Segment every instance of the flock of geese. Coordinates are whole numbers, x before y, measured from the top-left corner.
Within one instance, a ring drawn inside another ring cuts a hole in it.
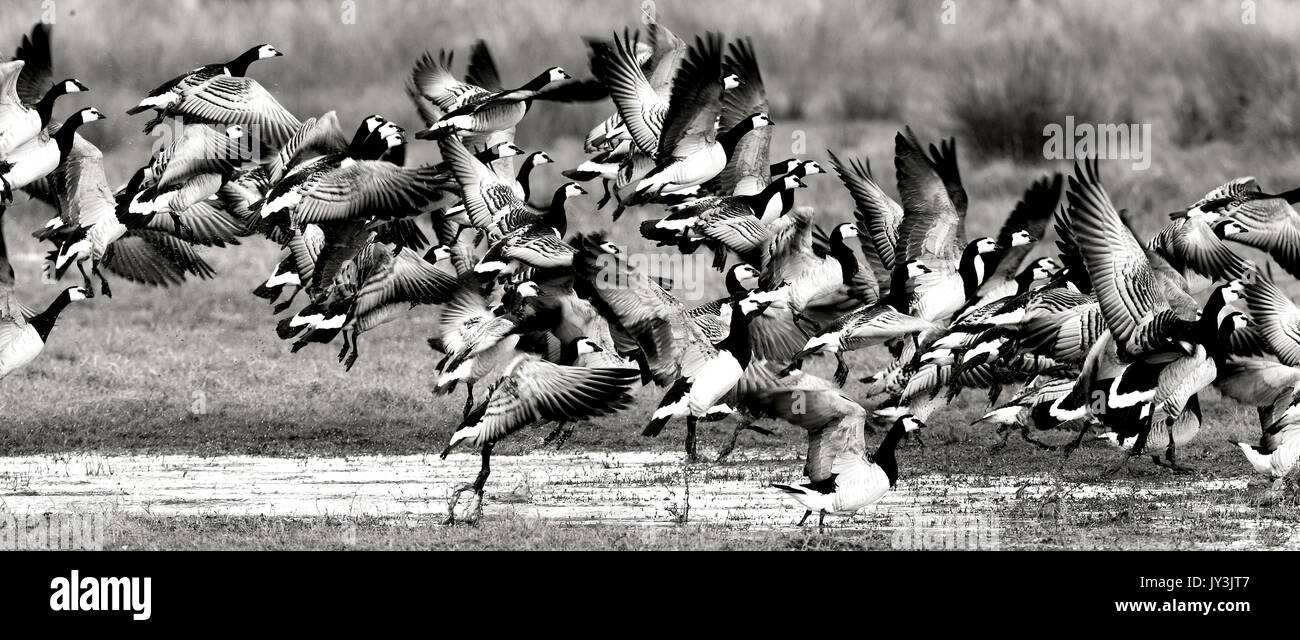
[[[813,160],[768,158],[773,123],[752,43],[709,33],[685,42],[660,24],[587,41],[591,77],[577,78],[555,66],[516,88],[507,88],[482,41],[472,48],[466,75],[456,75],[451,52],[420,56],[405,87],[423,122],[413,137],[438,145],[440,164],[407,166],[405,129],[380,115],[367,116],[350,136],[333,111],[300,121],[248,73],[254,62],[283,55],[271,45],[256,46],[228,62],[205,65],[163,83],[127,113],[153,112],[146,133],[171,120],[180,131],[120,187],[112,188],[99,150],[81,134],[104,113],[84,107],[59,122],[54,107],[61,96],[90,90],[77,79],[54,81],[49,28],[39,24],[0,70],[0,178],[6,205],[21,190],[59,212],[34,235],[50,243],[47,270],[59,279],[75,264],[83,279],[37,313],[15,299],[13,275],[0,235],[0,379],[38,357],[62,309],[73,301],[111,293],[108,275],[159,287],[215,275],[195,247],[225,247],[259,235],[284,247],[284,259],[254,292],[283,314],[275,330],[294,349],[341,342],[339,359],[350,369],[360,355],[359,336],[417,305],[435,305],[436,393],[465,388],[464,413],[442,456],[463,445],[482,451],[481,472],[450,497],[452,520],[461,494],[476,494],[468,519],[479,518],[494,444],[529,425],[554,424],[546,442],[562,442],[577,423],[627,410],[638,385],[659,385],[663,398],[644,422],[644,436],[657,437],[675,420],[685,423],[685,455],[696,461],[698,423],[730,418],[737,424],[719,459],[760,419],[780,419],[807,430],[806,484],[774,484],[813,514],[849,514],[881,498],[899,479],[895,447],[965,389],[988,394],[990,409],[978,422],[1050,449],[1034,435],[1044,430],[1073,430],[1070,450],[1096,429],[1121,451],[1116,471],[1137,455],[1182,472],[1177,453],[1202,427],[1198,393],[1210,386],[1258,411],[1263,435],[1258,445],[1236,442],[1253,468],[1279,480],[1295,468],[1300,448],[1300,309],[1234,245],[1261,250],[1289,274],[1300,277],[1300,191],[1266,194],[1251,178],[1234,179],[1174,215],[1157,235],[1141,243],[1102,185],[1095,160],[1031,184],[997,235],[967,239],[966,200],[953,140],[925,146],[909,128],[894,138],[898,202],[885,193],[866,159],[828,157],[854,204],[854,217],[826,226],[795,194],[825,168]],[[566,202],[598,190],[613,219],[632,211],[646,240],[687,255],[706,248],[727,294],[696,307],[681,303],[669,278],[638,267],[634,254],[602,233],[570,233]],[[584,140],[588,156],[547,199],[536,192],[532,174],[553,158],[515,146],[514,134],[535,101],[592,101],[609,97],[614,109]],[[846,353],[879,346],[893,357],[886,369],[863,376],[873,411],[841,391],[852,371]],[[830,379],[806,373],[803,364],[830,355],[838,366]],[[1057,255],[1030,260],[1031,243],[1052,232]],[[889,426],[877,449],[867,452],[869,425]]]

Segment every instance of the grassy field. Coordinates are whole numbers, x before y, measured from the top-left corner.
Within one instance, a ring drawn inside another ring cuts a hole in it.
[[[867,156],[887,189],[893,191],[892,136],[907,123],[925,140],[958,135],[963,175],[971,200],[969,232],[993,233],[1032,179],[1070,164],[1031,157],[1045,126],[1072,114],[1082,121],[1149,123],[1154,134],[1150,169],[1137,171],[1126,161],[1104,162],[1103,179],[1117,204],[1134,212],[1139,232],[1150,233],[1166,222],[1165,215],[1233,176],[1256,175],[1267,190],[1293,187],[1300,163],[1287,144],[1300,138],[1300,101],[1295,93],[1300,47],[1286,37],[1300,24],[1300,6],[1260,2],[1258,24],[1242,24],[1242,7],[1230,2],[1075,3],[958,0],[955,24],[944,24],[938,2],[779,1],[685,2],[663,0],[644,4],[680,35],[710,29],[754,37],[779,128],[774,136],[773,157]],[[462,396],[435,398],[430,391],[437,355],[425,347],[437,310],[420,309],[363,337],[359,365],[345,374],[328,346],[293,354],[276,337],[270,308],[249,293],[277,262],[278,248],[254,238],[239,247],[204,252],[219,276],[165,291],[115,282],[113,300],[96,299],[67,311],[41,359],[0,383],[0,455],[82,452],[149,454],[175,453],[304,456],[436,452],[455,427]],[[350,24],[346,2],[54,2],[56,77],[76,76],[93,89],[60,105],[61,114],[80,104],[96,104],[113,118],[84,133],[106,151],[110,181],[122,181],[147,158],[153,139],[139,134],[144,119],[122,114],[154,85],[197,64],[228,59],[256,43],[271,42],[288,55],[256,66],[252,73],[301,118],[335,108],[346,123],[378,111],[414,128],[415,116],[402,91],[402,80],[420,51],[466,47],[478,37],[489,41],[508,82],[525,80],[552,63],[585,72],[581,34],[604,34],[640,19],[643,2],[615,2],[358,2]],[[380,520],[354,521],[359,547],[531,547],[850,548],[881,546],[869,535],[683,530],[654,539],[520,518],[489,524],[489,536],[402,526]],[[1115,459],[1102,447],[1084,448],[1062,468],[1057,456],[1015,444],[996,457],[986,453],[995,437],[968,425],[986,406],[983,396],[968,392],[932,420],[920,466],[925,472],[963,474],[1052,474],[1067,480],[1094,475]],[[328,545],[340,523],[213,516],[182,519],[127,516],[111,538],[120,548],[261,547],[272,530],[285,547]],[[1224,438],[1258,436],[1255,412],[1206,393],[1206,430],[1179,455],[1208,478],[1248,476],[1246,463]],[[610,109],[607,105],[540,105],[518,130],[521,146],[548,151],[567,167],[580,161],[580,136]],[[12,207],[4,222],[23,300],[42,306],[65,284],[41,282],[38,245],[29,236],[52,212],[33,203]],[[654,441],[636,435],[659,391],[646,388],[631,412],[579,429],[567,449],[678,450],[680,426]],[[829,222],[851,218],[851,200],[832,176],[814,176],[801,198]],[[0,49],[11,49],[48,7],[38,1],[0,0]],[[772,437],[745,434],[742,449],[789,457],[792,473],[799,467],[804,433],[785,426]],[[1135,499],[1118,524],[1099,527],[1137,546],[1157,540]],[[1234,492],[1214,499],[1260,509],[1259,515],[1293,527],[1285,506],[1257,506],[1258,496]],[[1098,524],[1079,519],[1056,535],[1036,525],[1015,538],[1026,547]],[[523,433],[497,447],[500,455],[537,449],[541,434]],[[574,228],[600,229],[611,225],[588,201]],[[1157,487],[1170,478],[1140,462],[1136,482]],[[711,278],[682,297],[699,300],[719,292],[721,283]],[[1178,534],[1209,535],[1214,523],[1194,519]],[[704,449],[716,448],[729,429],[707,427]],[[430,143],[412,142],[416,160],[436,159]],[[856,354],[863,371],[874,371],[884,355]],[[547,166],[538,177],[548,188],[563,179]],[[637,247],[628,223],[613,236]]]

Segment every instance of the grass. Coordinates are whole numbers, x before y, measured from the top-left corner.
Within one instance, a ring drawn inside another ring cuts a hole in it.
[[[1069,113],[1085,120],[1131,119],[1154,125],[1151,169],[1137,172],[1126,162],[1103,163],[1104,183],[1119,206],[1132,210],[1139,235],[1148,235],[1167,222],[1164,213],[1192,202],[1211,187],[1239,175],[1256,175],[1267,190],[1289,189],[1300,172],[1300,158],[1263,138],[1291,139],[1294,129],[1294,46],[1285,36],[1300,22],[1300,7],[1270,4],[1259,25],[1242,25],[1232,2],[1072,3],[958,2],[957,25],[946,25],[927,3],[830,0],[792,9],[780,0],[706,3],[665,0],[654,2],[655,16],[683,35],[710,29],[753,36],[778,125],[773,157],[786,158],[796,142],[806,143],[807,156],[825,162],[824,149],[871,158],[886,189],[892,191],[893,132],[911,123],[926,142],[957,134],[963,175],[971,200],[969,234],[993,234],[1026,186],[1043,173],[1070,169],[1037,156],[1043,125]],[[276,338],[270,308],[248,294],[277,261],[278,248],[253,238],[238,247],[203,252],[219,273],[216,279],[162,291],[115,281],[115,298],[77,305],[66,313],[41,359],[0,383],[0,455],[70,452],[240,454],[300,456],[430,452],[440,450],[454,428],[463,397],[436,398],[430,393],[436,355],[423,345],[435,326],[436,309],[418,309],[362,337],[360,363],[348,374],[336,363],[333,347],[314,347],[294,355]],[[448,47],[463,52],[474,39],[487,39],[508,82],[523,81],[551,63],[579,72],[587,66],[579,34],[604,34],[640,18],[641,2],[442,2],[357,2],[355,23],[347,24],[334,1],[220,3],[146,1],[111,3],[59,0],[55,28],[56,77],[77,76],[93,93],[66,98],[58,112],[93,103],[114,118],[85,131],[106,153],[110,181],[121,182],[147,158],[152,139],[138,134],[143,121],[119,115],[154,85],[199,63],[228,59],[254,43],[271,42],[289,55],[254,66],[253,74],[300,117],[336,108],[345,123],[381,112],[410,127],[415,117],[400,87],[411,63],[422,50]],[[126,516],[113,544],[132,547],[265,546],[270,527],[283,527],[286,547],[329,540],[343,523],[220,517],[164,519]],[[915,462],[923,470],[951,474],[1058,474],[1055,457],[1017,445],[995,458],[986,453],[994,437],[967,426],[986,406],[970,391],[931,421],[930,445]],[[1246,465],[1223,438],[1257,435],[1253,414],[1210,393],[1205,403],[1207,430],[1181,454],[1211,477],[1242,477]],[[609,112],[608,105],[538,105],[518,131],[521,146],[547,149],[564,167],[577,165],[585,130]],[[1035,519],[1014,544],[1045,546],[1096,527],[1141,546],[1165,537],[1137,506],[1091,505],[1054,530]],[[580,429],[566,447],[581,450],[679,449],[678,430],[649,442],[637,432],[658,391],[641,390],[633,411]],[[36,204],[12,207],[5,228],[24,301],[42,306],[63,286],[40,281],[39,246],[27,234],[51,214]],[[485,546],[536,543],[540,546],[640,544],[584,527],[515,519],[486,525]],[[355,523],[360,547],[438,548],[471,545],[473,534],[365,520]],[[652,544],[675,547],[802,548],[810,536],[685,530]],[[816,208],[827,225],[850,217],[852,203],[833,177],[815,176],[799,200]],[[9,50],[41,15],[41,1],[0,0],[0,41]],[[803,433],[782,427],[773,438],[745,435],[741,447],[796,458],[803,454]],[[1093,473],[1111,459],[1100,449],[1088,449],[1060,477]],[[532,450],[541,436],[525,432],[502,443],[501,455]],[[587,210],[573,218],[575,231],[610,227],[606,214]],[[830,534],[815,544],[857,548],[881,541]],[[722,290],[715,276],[681,295],[698,302]],[[642,249],[629,223],[613,229],[613,238]],[[874,371],[884,354],[856,354],[859,368]],[[431,143],[413,142],[413,159],[434,160]],[[1196,541],[1206,522],[1192,518],[1181,532]],[[1160,486],[1168,477],[1140,468],[1142,482]],[[713,448],[727,434],[710,426],[703,446]],[[557,171],[541,170],[544,191],[562,181]],[[1125,517],[1106,526],[1098,513],[1126,511]],[[1245,116],[1230,110],[1242,94],[1250,101]]]

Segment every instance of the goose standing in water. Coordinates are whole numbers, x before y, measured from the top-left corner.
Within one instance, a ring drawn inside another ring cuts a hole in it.
[[[878,501],[897,483],[899,472],[895,451],[898,444],[905,436],[925,427],[924,423],[912,415],[902,415],[896,419],[873,455],[867,456],[864,434],[864,417],[842,420],[835,425],[810,434],[805,472],[812,482],[798,485],[772,484],[804,507],[806,512],[799,522],[800,527],[815,511],[819,516],[819,529],[824,525],[824,517],[828,514],[850,515],[865,507]]]

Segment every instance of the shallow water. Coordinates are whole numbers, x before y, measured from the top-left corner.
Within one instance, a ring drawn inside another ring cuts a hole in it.
[[[476,454],[456,454],[443,461],[434,456],[364,456],[341,458],[283,458],[240,456],[106,456],[77,455],[0,458],[0,510],[15,513],[65,512],[170,515],[427,517],[445,515],[450,491],[474,479],[480,462]],[[784,459],[741,459],[726,465],[682,465],[680,454],[641,452],[567,454],[551,453],[493,457],[485,517],[510,512],[520,516],[593,524],[669,525],[680,521],[689,504],[689,521],[752,530],[793,527],[803,509],[769,486],[770,482],[798,482],[801,461]],[[913,547],[996,547],[1009,526],[1032,525],[1054,491],[1068,491],[1071,502],[1140,497],[1151,510],[1175,500],[1179,509],[1236,511],[1239,505],[1198,503],[1193,497],[1215,490],[1245,489],[1246,480],[1179,480],[1153,486],[1120,481],[1062,486],[1053,478],[1026,476],[957,476],[932,474],[906,477],[883,500],[850,517],[827,517],[828,527],[889,532],[899,545]],[[1247,521],[1240,535],[1221,546],[1253,546],[1250,532],[1261,524]]]

